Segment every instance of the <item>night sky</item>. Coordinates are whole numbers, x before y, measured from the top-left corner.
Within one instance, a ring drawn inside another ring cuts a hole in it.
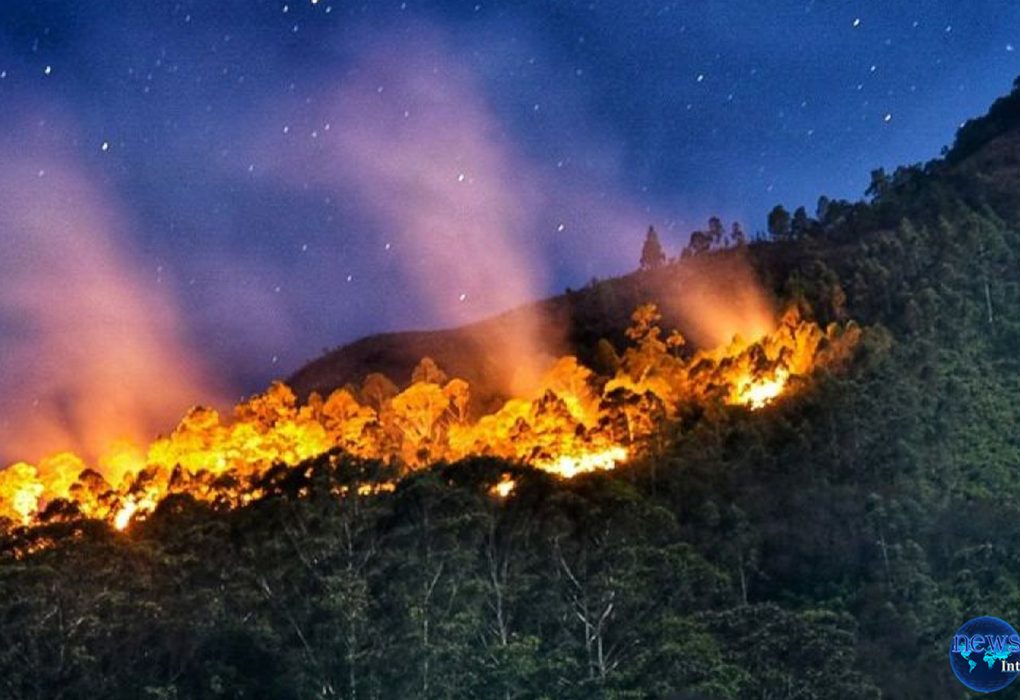
[[[636,267],[644,229],[654,223],[672,255],[712,213],[758,231],[773,204],[813,208],[819,194],[857,199],[867,185],[870,169],[929,160],[951,141],[956,128],[1011,88],[1020,60],[1020,5],[1010,2],[504,2],[345,2],[338,0],[149,2],[9,0],[0,9],[0,267],[6,283],[0,310],[0,388],[37,402],[15,379],[62,371],[75,378],[97,361],[129,368],[156,359],[164,366],[149,383],[232,395],[252,391],[329,348],[372,332],[449,325]],[[46,401],[71,390],[56,383]],[[133,347],[118,359],[118,343]]]

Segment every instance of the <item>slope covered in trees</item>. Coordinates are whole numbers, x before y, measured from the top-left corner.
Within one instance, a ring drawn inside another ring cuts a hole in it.
[[[745,254],[775,299],[822,323],[852,319],[866,328],[847,372],[818,371],[798,393],[756,412],[723,404],[704,405],[660,425],[647,454],[619,470],[564,480],[501,460],[476,458],[413,472],[389,491],[367,495],[359,486],[391,482],[395,467],[333,451],[293,468],[278,466],[261,476],[263,498],[242,509],[222,510],[182,494],[165,499],[152,516],[120,534],[101,522],[71,518],[4,535],[0,575],[0,695],[13,698],[138,697],[391,698],[645,698],[685,693],[705,698],[958,698],[963,690],[948,670],[946,645],[961,621],[985,613],[1020,622],[1020,405],[1020,272],[1020,196],[994,184],[1009,173],[1020,136],[1015,114],[1002,110],[991,132],[972,140],[966,126],[948,159],[874,175],[867,202],[820,201],[816,215],[784,228],[776,241],[749,243],[745,251],[706,252],[588,288],[550,303],[573,319],[572,341],[582,357],[599,358],[602,338],[618,347],[633,304],[701,266]],[[490,489],[508,474],[516,483],[510,498],[495,498]]]

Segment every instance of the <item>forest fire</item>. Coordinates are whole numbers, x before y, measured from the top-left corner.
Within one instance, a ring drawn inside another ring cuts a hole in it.
[[[741,378],[736,385],[736,403],[748,406],[754,409],[761,408],[782,394],[790,373],[784,368],[778,368],[772,378],[761,378],[757,379],[751,376]]]
[[[490,493],[500,498],[506,498],[513,492],[516,486],[516,481],[507,474],[504,474],[501,480],[491,488]]]
[[[625,462],[628,456],[627,450],[621,446],[614,446],[601,451],[562,455],[551,461],[536,462],[533,466],[565,478],[570,478],[578,474],[599,470],[610,470],[614,468],[620,463]]]
[[[599,470],[611,470],[644,451],[647,440],[685,405],[710,402],[760,409],[790,390],[792,378],[843,359],[860,334],[855,325],[822,328],[790,310],[772,332],[752,342],[736,337],[725,347],[689,352],[683,337],[675,331],[664,338],[657,309],[648,304],[637,309],[627,335],[633,344],[623,352],[613,376],[600,376],[573,357],[562,357],[545,375],[537,392],[507,400],[497,412],[479,416],[472,412],[470,385],[462,379],[450,378],[427,357],[418,365],[412,383],[402,390],[378,375],[369,375],[361,389],[341,388],[324,398],[313,394],[303,406],[282,382],[236,406],[230,419],[207,407],[192,408],[173,431],[142,450],[129,444],[118,444],[93,470],[74,454],[60,453],[33,465],[21,462],[0,471],[0,524],[29,525],[46,520],[52,510],[105,520],[120,531],[152,512],[166,496],[180,492],[221,507],[239,507],[261,497],[256,482],[275,464],[295,465],[336,448],[358,457],[383,460],[409,470],[475,455],[488,455],[530,465],[564,478]],[[499,498],[509,497],[516,485],[507,475],[491,491]],[[359,494],[393,489],[394,483],[359,486]]]

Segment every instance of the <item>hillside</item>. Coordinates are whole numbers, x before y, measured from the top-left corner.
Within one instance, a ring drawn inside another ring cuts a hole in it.
[[[817,364],[788,394],[755,409],[707,398],[637,412],[657,417],[640,451],[623,467],[565,479],[506,459],[480,455],[410,470],[401,462],[356,457],[339,449],[253,475],[221,475],[214,487],[241,496],[230,502],[176,489],[122,532],[56,501],[33,527],[0,527],[0,694],[13,698],[675,698],[960,698],[965,694],[945,662],[950,637],[963,621],[982,614],[1020,623],[1020,360],[1020,190],[1009,188],[1020,146],[1020,116],[1001,108],[968,129],[946,159],[875,175],[866,202],[826,202],[817,215],[765,242],[694,256],[548,300],[534,308],[549,326],[568,326],[568,347],[600,371],[600,339],[622,354],[631,311],[650,299],[663,304],[663,330],[678,326],[696,347],[712,337],[692,310],[734,291],[734,278],[749,268],[762,281],[774,311],[792,307],[822,327],[834,321],[862,331],[845,363]],[[383,372],[403,384],[423,354],[447,371],[478,383],[488,404],[501,389],[487,384],[486,343],[500,343],[512,320],[497,318],[466,329],[380,336],[353,343],[310,364],[291,378],[300,396],[357,383],[368,372]],[[657,348],[659,330],[643,329],[632,357]],[[264,421],[276,406],[256,404],[245,408]],[[674,363],[707,364],[686,349]],[[503,499],[492,490],[510,478],[514,489]],[[696,289],[696,303],[670,305]],[[188,480],[178,467],[170,484]],[[1020,697],[1015,685],[999,697]]]
[[[334,350],[300,368],[285,381],[302,399],[314,391],[323,396],[347,384],[357,387],[368,373],[382,373],[399,385],[407,385],[414,368],[423,357],[430,357],[450,375],[469,380],[482,409],[490,408],[501,399],[507,399],[506,389],[493,379],[504,375],[504,369],[493,365],[499,347],[509,344],[522,316],[538,319],[539,335],[546,339],[549,365],[560,353],[576,354],[587,366],[597,366],[597,343],[604,338],[619,350],[627,345],[625,334],[635,308],[645,303],[656,303],[663,315],[663,327],[679,329],[692,343],[692,347],[710,347],[720,340],[699,327],[697,303],[700,298],[708,306],[725,306],[727,297],[756,274],[751,266],[762,267],[766,245],[752,244],[745,249],[718,250],[711,255],[675,261],[655,270],[637,271],[621,277],[590,281],[585,287],[467,326],[444,330],[392,333],[367,337]],[[775,298],[766,301],[770,314],[779,310],[779,290],[773,290]]]
[[[303,398],[315,391],[323,395],[345,385],[357,385],[370,372],[383,373],[402,386],[422,357],[431,357],[452,376],[461,376],[480,388],[487,406],[502,394],[499,386],[489,386],[488,378],[500,373],[486,363],[515,327],[515,317],[525,313],[539,318],[547,336],[559,340],[565,327],[565,337],[550,349],[575,353],[588,364],[594,361],[597,342],[603,338],[622,348],[631,311],[642,303],[656,302],[664,313],[664,324],[699,340],[690,327],[690,318],[672,301],[691,292],[691,282],[697,279],[699,295],[724,298],[743,269],[733,257],[747,258],[758,277],[764,279],[778,306],[787,295],[790,274],[805,262],[820,261],[838,268],[862,246],[899,226],[902,218],[930,222],[958,210],[941,211],[949,202],[931,202],[942,195],[957,198],[968,207],[991,216],[1007,226],[1020,226],[1020,130],[1020,77],[1016,91],[996,101],[988,114],[963,124],[954,145],[941,159],[899,169],[891,175],[881,174],[881,184],[873,184],[872,195],[882,192],[871,207],[863,203],[828,202],[828,215],[811,222],[812,234],[791,247],[788,240],[752,243],[746,251],[722,250],[708,257],[680,260],[678,250],[665,268],[594,281],[581,288],[469,326],[444,330],[392,333],[367,337],[333,350],[299,368],[286,381]],[[637,263],[639,247],[636,239],[632,257]]]

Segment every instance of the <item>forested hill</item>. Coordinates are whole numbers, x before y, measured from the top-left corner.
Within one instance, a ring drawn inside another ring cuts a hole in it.
[[[955,218],[969,208],[1011,227],[1020,223],[1020,111],[1020,90],[996,100],[988,114],[964,123],[955,142],[941,157],[922,165],[904,166],[891,173],[875,170],[865,202],[832,201],[823,195],[810,215],[804,208],[791,213],[783,209],[777,226],[770,214],[770,239],[751,243],[747,252],[756,270],[765,278],[778,302],[790,296],[790,274],[802,265],[817,261],[847,269],[844,253],[851,254],[904,223],[935,226],[941,217]],[[719,286],[708,291],[725,296],[733,275],[732,250],[680,260],[682,251],[670,251],[670,264],[664,269],[639,271],[622,277],[590,281],[579,289],[473,325],[446,330],[391,333],[368,337],[326,353],[295,372],[287,381],[302,398],[314,391],[324,395],[344,385],[358,385],[368,373],[379,372],[404,385],[421,357],[432,357],[453,376],[464,377],[487,398],[499,389],[487,386],[487,377],[497,374],[488,363],[524,313],[541,319],[539,327],[546,336],[557,338],[562,327],[568,329],[563,350],[575,353],[588,363],[597,362],[598,342],[602,337],[621,347],[632,310],[640,304],[655,300],[664,312],[666,322],[687,332],[686,319],[669,304],[669,296],[685,293],[691,278],[715,277]],[[839,277],[852,305],[868,293],[851,294],[845,283],[853,283],[858,269]],[[636,239],[633,257],[636,265],[639,252]],[[893,313],[892,324],[902,319]]]
[[[243,509],[223,511],[180,494],[164,501],[152,516],[120,534],[101,522],[66,519],[4,535],[0,573],[0,696],[14,698],[918,698],[963,698],[964,692],[947,667],[947,644],[962,621],[987,613],[1020,624],[1020,266],[1020,189],[1005,186],[1015,177],[1020,135],[1015,93],[989,115],[964,127],[946,158],[889,173],[876,171],[865,202],[820,201],[817,213],[776,209],[769,216],[772,240],[746,246],[750,261],[780,306],[793,303],[819,321],[853,319],[865,330],[848,369],[814,374],[802,390],[757,412],[729,406],[701,407],[662,425],[646,455],[617,470],[565,480],[486,457],[405,474],[393,492],[359,496],[358,485],[392,477],[396,467],[332,453],[295,468],[276,468],[260,485],[262,497]],[[619,280],[601,282],[553,303],[568,305],[581,353],[595,355],[598,338],[613,340],[632,297],[700,261],[745,253],[708,251]],[[503,501],[488,490],[506,472],[516,476],[516,490]],[[393,351],[386,338],[377,340],[380,356]]]

